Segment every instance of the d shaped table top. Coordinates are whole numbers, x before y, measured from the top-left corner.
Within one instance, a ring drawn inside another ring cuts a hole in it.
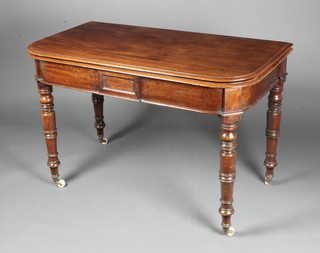
[[[255,84],[254,80],[266,75],[288,55],[291,50],[292,43],[262,40],[225,36],[160,29],[114,24],[94,22],[89,22],[84,24],[33,43],[28,47],[28,52],[33,58],[40,59],[46,58],[69,61],[75,64],[86,64],[87,67],[94,66],[94,68],[107,67],[136,75],[158,77],[166,76],[166,80],[178,81],[208,87],[229,87],[233,85],[242,86]]]

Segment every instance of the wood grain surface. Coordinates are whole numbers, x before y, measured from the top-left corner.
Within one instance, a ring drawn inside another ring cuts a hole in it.
[[[262,40],[225,36],[150,28],[95,22],[90,22],[46,38],[31,44],[28,48],[29,54],[35,58],[44,57],[81,63],[112,67],[118,68],[172,76],[212,82],[238,82],[256,78],[276,63],[282,61],[290,51],[291,43]]]

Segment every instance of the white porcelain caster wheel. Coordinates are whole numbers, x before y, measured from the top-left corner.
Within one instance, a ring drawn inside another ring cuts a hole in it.
[[[105,145],[108,143],[108,139],[103,137],[99,137],[99,140],[100,144]]]
[[[266,174],[264,183],[267,185],[271,185],[272,179],[273,179],[273,175],[267,175]]]
[[[64,188],[67,184],[65,180],[61,179],[57,181],[55,181],[55,184],[60,188]]]
[[[225,233],[225,235],[230,236],[228,237],[232,237],[234,235],[235,231],[235,229],[234,228],[230,226],[231,227],[224,227],[223,229]]]
[[[59,179],[59,175],[53,175],[52,178],[53,182],[58,186],[56,187],[63,188],[67,186],[67,185],[66,181],[62,179]]]

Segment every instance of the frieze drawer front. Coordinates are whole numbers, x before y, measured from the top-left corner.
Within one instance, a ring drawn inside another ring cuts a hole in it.
[[[135,100],[139,100],[139,79],[138,77],[122,74],[111,72],[107,72],[103,71],[105,72],[100,72],[100,84],[99,91],[107,95],[116,97],[127,98]]]

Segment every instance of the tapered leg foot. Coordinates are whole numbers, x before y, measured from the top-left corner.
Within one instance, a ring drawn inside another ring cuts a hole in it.
[[[61,179],[59,179],[59,175],[52,175],[52,179],[55,184],[60,188],[63,188],[67,186],[67,182],[65,180]]]
[[[95,125],[94,125],[97,130],[98,139],[100,144],[105,145],[108,143],[108,139],[106,138],[104,138],[104,131],[105,125],[103,113],[103,107],[104,97],[100,95],[94,94],[92,94],[92,101],[94,106],[95,118]]]

